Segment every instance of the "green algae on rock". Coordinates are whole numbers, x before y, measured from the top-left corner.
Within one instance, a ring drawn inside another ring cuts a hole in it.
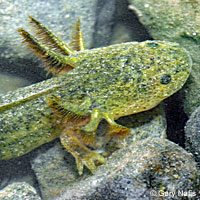
[[[47,65],[48,71],[59,76],[34,85],[11,92],[5,95],[0,97],[0,123],[0,158],[5,159],[20,156],[47,142],[48,142],[59,136],[64,147],[75,157],[79,174],[82,174],[84,164],[92,172],[94,172],[96,159],[99,163],[104,163],[104,157],[89,148],[96,149],[96,130],[101,120],[106,119],[108,126],[105,136],[105,144],[113,137],[122,138],[129,134],[129,128],[118,124],[114,120],[120,117],[148,110],[156,106],[163,100],[179,90],[184,84],[190,74],[191,66],[191,60],[186,50],[176,43],[161,41],[132,42],[89,50],[85,50],[79,22],[77,24],[74,37],[70,47],[66,45],[50,31],[34,18],[30,17],[31,22],[34,24],[39,41],[23,29],[19,29],[20,34],[24,37],[24,40],[37,56],[41,57]]]

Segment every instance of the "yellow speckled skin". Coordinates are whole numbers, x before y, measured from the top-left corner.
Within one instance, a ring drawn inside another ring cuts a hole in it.
[[[85,134],[88,139],[92,137],[95,143],[95,132],[99,123],[102,119],[106,120],[111,127],[108,131],[110,136],[123,132],[128,133],[128,128],[118,125],[113,121],[119,117],[136,113],[151,109],[181,88],[189,76],[191,68],[191,60],[187,52],[177,44],[169,42],[159,41],[147,41],[143,42],[133,42],[127,43],[89,50],[78,51],[67,56],[66,59],[73,61],[74,69],[63,75],[23,88],[19,89],[14,92],[10,92],[0,97],[0,159],[7,159],[20,156],[49,141],[60,136],[62,144],[72,153],[76,160],[80,175],[84,164],[93,172],[95,168],[94,161],[97,160],[104,162],[103,157],[85,147],[91,142],[83,142],[83,138]],[[64,130],[55,126],[54,113],[48,104],[51,100],[64,109],[79,116],[90,116],[89,122],[85,125],[78,128],[75,126],[69,130],[65,126]],[[73,132],[73,136],[69,133]]]

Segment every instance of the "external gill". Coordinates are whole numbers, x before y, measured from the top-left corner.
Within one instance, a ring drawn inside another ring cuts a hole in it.
[[[26,43],[28,48],[32,50],[34,53],[36,55],[43,60],[47,67],[48,74],[51,73],[57,76],[65,73],[75,68],[76,66],[73,60],[67,56],[72,54],[76,51],[84,50],[85,49],[85,45],[80,28],[80,21],[79,19],[76,25],[75,30],[73,33],[71,45],[74,50],[73,50],[65,44],[52,32],[41,23],[32,17],[29,17],[30,21],[30,23],[32,26],[34,30],[36,37],[33,36],[23,29],[19,29],[17,30],[21,33],[20,34],[24,39],[24,43]]]
[[[71,49],[65,44],[51,31],[41,23],[35,19],[33,17],[29,16],[30,21],[30,25],[32,26],[35,33],[38,39],[44,44],[55,51],[56,53],[60,53],[64,55],[74,54],[73,53],[75,52]]]
[[[75,27],[74,31],[72,33],[72,40],[69,44],[74,50],[78,51],[85,50],[85,44],[82,33],[80,30],[80,20],[78,20]]]
[[[59,75],[63,73],[63,71],[66,72],[71,70],[76,67],[75,63],[68,57],[61,54],[58,54],[54,51],[49,49],[49,48],[42,44],[33,36],[23,29],[19,29],[17,30],[21,33],[20,34],[24,39],[24,43],[26,43],[28,48],[30,48],[34,53],[36,55],[44,61],[47,67],[48,73],[51,73],[55,75]]]

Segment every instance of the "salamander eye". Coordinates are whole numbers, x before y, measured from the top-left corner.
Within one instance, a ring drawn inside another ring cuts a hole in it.
[[[171,76],[167,74],[165,74],[161,76],[160,83],[164,85],[166,85],[170,83],[171,81]]]

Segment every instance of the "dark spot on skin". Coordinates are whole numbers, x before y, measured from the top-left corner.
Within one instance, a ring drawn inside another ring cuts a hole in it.
[[[72,88],[69,88],[70,95],[71,94],[72,94],[76,92],[76,89]]]
[[[124,77],[124,83],[126,84],[129,80],[129,78],[128,77]]]
[[[44,113],[42,112],[40,112],[41,116],[42,116],[46,117]]]
[[[148,85],[143,84],[139,84],[138,87],[138,92],[141,93],[145,93],[147,91],[147,87],[146,86]]]
[[[130,82],[134,80],[134,78],[129,76],[127,76],[123,78],[125,84]]]
[[[146,84],[142,84],[137,87],[142,88],[146,87]]]
[[[82,90],[82,94],[86,93],[86,89],[84,87]]]
[[[99,107],[99,105],[95,103],[94,103],[90,106],[90,110],[95,109],[93,108]]]
[[[140,83],[141,82],[141,78],[139,78],[141,77],[137,78],[136,83]]]
[[[176,67],[175,73],[180,73],[178,72],[182,71],[183,66],[181,65],[180,65]]]
[[[170,83],[171,81],[171,76],[167,74],[165,74],[161,76],[160,83],[164,85],[166,85]]]
[[[121,70],[117,70],[116,73],[116,74],[120,74],[121,72]]]
[[[139,70],[137,68],[137,73],[141,75],[143,75],[143,73]]]
[[[18,118],[18,123],[23,123],[23,119],[22,118]]]
[[[77,89],[80,90],[82,89],[82,86],[77,86]]]
[[[131,61],[131,57],[127,57],[127,60],[125,61],[125,65],[128,65]]]
[[[157,43],[153,42],[149,43],[147,43],[147,46],[152,47],[157,47],[159,45]]]
[[[155,61],[154,62],[154,58],[150,58],[151,62],[150,65],[154,65]]]
[[[27,126],[25,127],[28,132],[30,129],[29,125],[25,125]]]
[[[19,130],[19,126],[18,128],[17,124],[12,124],[13,131],[14,130],[16,131]]]
[[[152,80],[152,78],[147,79],[149,80],[150,83]]]

